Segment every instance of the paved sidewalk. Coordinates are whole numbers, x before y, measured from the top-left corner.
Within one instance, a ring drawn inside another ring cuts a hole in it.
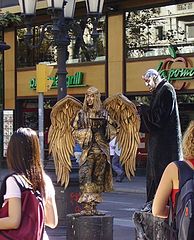
[[[141,193],[145,193],[146,195],[146,180],[145,176],[135,176],[129,181],[125,176],[125,178],[121,183],[117,182],[114,182],[114,188],[115,192],[128,192]]]
[[[119,194],[119,193],[124,192],[147,193],[146,192],[146,181],[145,176],[135,176],[130,181],[125,177],[123,181],[121,182],[115,182],[115,178],[114,181],[114,191]],[[58,227],[54,229],[50,229],[48,228],[46,229],[49,236],[49,240],[66,240],[66,231],[65,227]],[[6,169],[0,169],[0,184],[4,177],[8,172]]]

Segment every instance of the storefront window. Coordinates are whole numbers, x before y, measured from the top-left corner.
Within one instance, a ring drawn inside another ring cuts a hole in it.
[[[134,11],[126,12],[125,17],[126,48],[126,57],[130,59],[131,58],[149,57],[158,56],[169,55],[168,45],[172,45],[176,48],[176,52],[180,54],[189,53],[193,53],[194,51],[194,2],[190,2],[186,3],[155,8]]]
[[[181,129],[183,133],[184,133],[187,128],[190,121],[193,120],[194,120],[194,110],[193,112],[194,106],[194,94],[192,93],[190,94],[178,94],[177,97],[179,106],[179,110],[181,125]]]
[[[25,127],[29,127],[38,132],[38,99],[28,99],[22,100],[24,99],[18,99],[16,102],[16,110],[17,108],[16,117],[17,121],[16,122],[16,128],[18,128],[22,126]],[[50,120],[50,115],[52,108],[56,102],[58,100],[55,98],[48,98],[44,97],[44,127],[47,128],[45,127],[49,128],[51,123]]]
[[[99,34],[96,43],[96,47],[94,47],[92,35],[92,31],[93,27],[91,19],[86,19],[84,18],[76,20],[76,23],[71,25],[71,29],[69,30],[70,42],[67,53],[67,63],[74,63],[85,62],[98,61],[105,60],[106,43],[105,34],[105,17],[101,17],[99,21],[97,30]],[[27,46],[24,40],[24,36],[26,32],[26,28],[20,29],[17,30],[17,67],[33,66],[40,62],[57,62],[57,51],[56,47],[53,43],[52,26],[47,24],[33,27],[33,36],[34,36],[32,41],[35,46],[39,43],[42,36],[41,33],[44,28],[45,34],[42,43],[39,47],[35,48],[31,48],[30,46]]]

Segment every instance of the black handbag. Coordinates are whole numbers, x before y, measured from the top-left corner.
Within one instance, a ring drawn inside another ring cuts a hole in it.
[[[152,213],[148,212],[144,212],[138,211],[140,212],[134,212],[133,216],[132,218],[135,225],[136,231],[136,240],[170,240],[170,235],[171,233],[170,228],[168,223],[168,219],[156,217],[153,216]]]

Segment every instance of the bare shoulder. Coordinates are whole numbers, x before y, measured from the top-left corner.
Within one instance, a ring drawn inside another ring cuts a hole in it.
[[[165,176],[163,177],[167,177],[167,176],[171,178],[172,179],[177,179],[178,174],[178,170],[176,164],[173,162],[172,162],[168,164],[165,170],[163,175]]]
[[[176,169],[177,171],[177,167],[175,163],[173,162],[171,162],[171,164],[170,162],[166,168],[168,171],[171,171]]]
[[[173,186],[173,189],[177,189],[179,185],[178,174],[178,169],[175,163],[173,162],[172,162],[166,167],[165,172],[165,177],[170,178],[172,182]]]

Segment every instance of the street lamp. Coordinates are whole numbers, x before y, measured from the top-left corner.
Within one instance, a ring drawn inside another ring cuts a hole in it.
[[[70,27],[70,23],[73,19],[74,15],[76,0],[47,0],[48,13],[51,17],[52,21],[52,31],[54,39],[54,42],[57,48],[57,63],[58,69],[57,73],[58,77],[58,90],[57,99],[59,100],[66,96],[67,92],[67,88],[66,77],[67,73],[66,68],[67,52],[67,48],[70,43],[70,38],[68,34],[68,31]],[[27,31],[25,37],[28,42],[29,43],[33,36],[31,30],[32,22],[32,18],[35,14],[37,0],[18,0],[21,8],[21,12],[24,17],[26,21]],[[86,4],[88,16],[94,18],[93,27],[93,31],[92,36],[95,42],[98,35],[97,30],[97,25],[98,19],[101,13],[103,8],[104,0],[86,0]]]
[[[35,14],[37,0],[18,0],[21,8],[21,12],[25,20],[27,31],[25,35],[25,40],[28,45],[34,48],[39,47],[44,37],[44,33],[47,26],[51,26],[53,37],[54,43],[57,48],[57,65],[58,85],[58,89],[57,100],[59,100],[66,96],[67,92],[67,86],[66,77],[67,73],[66,69],[67,51],[68,46],[70,43],[70,37],[68,33],[71,26],[74,15],[76,0],[47,0],[48,14],[51,16],[52,24],[45,24],[43,28],[42,35],[40,38],[41,41],[38,45],[34,46],[30,43],[33,37],[32,28],[32,20]],[[63,222],[63,212],[70,213],[74,212],[75,206],[68,205],[72,202],[78,204],[75,199],[70,199],[70,196],[74,196],[77,191],[79,192],[78,184],[78,167],[72,168],[72,172],[70,178],[70,185],[65,191],[66,196],[65,199],[65,203],[59,205],[60,207],[59,214],[62,214],[62,220]],[[96,38],[98,37],[97,28],[97,23],[103,8],[104,0],[86,0],[86,4],[88,16],[93,19],[93,30],[92,34],[94,45],[96,42]],[[57,188],[56,196],[60,198],[59,194],[63,192]],[[50,171],[52,168],[50,166]],[[61,199],[59,199],[60,204]],[[62,209],[65,208],[65,210]]]
[[[98,1],[92,0],[86,0],[87,11],[89,15],[95,15],[93,16],[100,15],[102,12],[104,2],[104,0],[96,0]]]

